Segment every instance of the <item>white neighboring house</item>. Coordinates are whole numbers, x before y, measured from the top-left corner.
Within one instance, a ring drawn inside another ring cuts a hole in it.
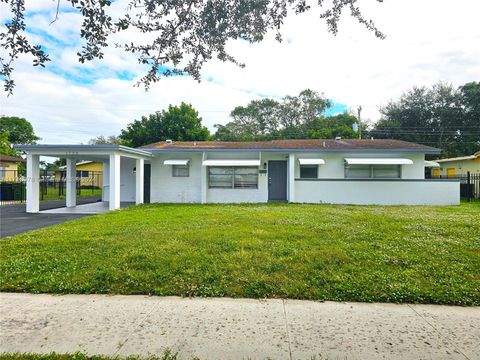
[[[135,149],[118,145],[19,145],[15,147],[27,153],[27,177],[32,180],[27,187],[27,212],[38,212],[38,168],[39,156],[67,157],[67,206],[75,206],[75,181],[68,182],[68,178],[74,178],[76,162],[80,160],[102,161],[104,177],[103,200],[108,201],[110,209],[119,209],[120,201],[141,203],[146,202],[173,203],[256,203],[271,202],[397,205],[454,205],[460,203],[460,188],[458,180],[448,179],[425,179],[425,154],[440,154],[440,149],[397,140],[282,140],[258,142],[159,142]]]

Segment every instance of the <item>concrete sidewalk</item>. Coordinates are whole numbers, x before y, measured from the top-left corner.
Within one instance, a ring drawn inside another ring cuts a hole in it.
[[[260,300],[220,298],[213,299],[165,297],[82,295],[57,296],[2,293],[0,297],[1,310],[0,323],[0,352],[27,352],[44,353],[54,351],[59,353],[81,351],[91,354],[124,355],[161,354],[167,347],[187,359],[197,356],[202,359],[263,359],[268,357],[274,359],[347,359],[480,359],[480,307],[465,308],[448,306],[347,303],[282,300]]]

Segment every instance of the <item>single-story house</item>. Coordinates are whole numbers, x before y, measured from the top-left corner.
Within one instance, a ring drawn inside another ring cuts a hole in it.
[[[67,206],[75,206],[75,184],[76,162],[80,160],[102,162],[103,166],[104,181],[102,197],[112,210],[120,208],[120,202],[197,203],[253,203],[272,202],[397,205],[448,205],[459,204],[460,185],[457,179],[425,179],[425,154],[439,154],[440,150],[432,147],[396,140],[340,140],[282,140],[255,142],[230,142],[212,141],[184,142],[166,141],[135,148],[118,145],[16,145],[27,154],[27,177],[33,180],[27,184],[27,212],[38,212],[38,194],[39,156],[67,157]]]
[[[0,181],[13,181],[18,178],[18,164],[26,161],[22,157],[8,155],[0,154]]]
[[[445,177],[463,175],[467,175],[468,172],[473,175],[474,174],[480,174],[480,150],[474,154],[469,156],[450,158],[435,160],[438,166],[432,168],[431,173],[432,177]]]

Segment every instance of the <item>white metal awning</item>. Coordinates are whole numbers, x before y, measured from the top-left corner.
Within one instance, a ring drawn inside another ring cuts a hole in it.
[[[412,165],[413,161],[409,159],[399,158],[345,158],[345,162],[350,165]]]
[[[432,161],[425,161],[424,164],[425,167],[440,167],[440,164],[438,162]]]
[[[325,164],[325,161],[323,159],[317,158],[298,158],[300,165],[321,165]]]
[[[188,159],[169,159],[164,161],[164,165],[181,165],[185,166],[188,165],[189,161]]]
[[[203,166],[260,166],[260,160],[204,160],[202,163]]]

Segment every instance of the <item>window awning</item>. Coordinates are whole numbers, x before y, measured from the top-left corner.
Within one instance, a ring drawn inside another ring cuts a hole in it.
[[[425,161],[424,164],[425,167],[440,167],[440,164],[438,162],[432,161]]]
[[[181,165],[185,166],[188,165],[189,161],[188,159],[169,159],[164,161],[164,165]]]
[[[325,164],[325,161],[323,159],[317,158],[298,158],[300,165],[321,165]]]
[[[202,163],[203,166],[260,166],[260,160],[204,160]]]
[[[413,161],[409,159],[399,158],[345,158],[345,162],[350,165],[412,165]]]

